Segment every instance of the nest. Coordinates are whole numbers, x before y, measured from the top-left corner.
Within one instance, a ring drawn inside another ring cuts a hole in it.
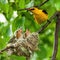
[[[11,38],[6,47],[3,51],[5,50],[5,52],[6,50],[9,55],[15,54],[13,55],[24,56],[27,58],[31,56],[34,52],[34,51],[38,49],[38,33],[34,32],[32,33],[28,30],[27,29],[25,33],[22,33],[22,30],[20,29],[16,31],[15,35]]]

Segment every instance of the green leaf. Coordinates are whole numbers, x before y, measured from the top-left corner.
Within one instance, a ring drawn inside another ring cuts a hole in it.
[[[54,8],[58,11],[60,11],[60,1],[59,3],[60,0],[51,0],[53,1],[50,0],[51,3],[53,7],[56,7]]]
[[[25,57],[21,56],[12,55],[10,56],[11,60],[25,60]]]
[[[1,3],[5,4],[6,2],[6,0],[0,0]]]
[[[23,0],[20,0],[19,3],[19,8],[25,8],[25,0],[21,1]]]
[[[18,16],[13,22],[12,24],[12,28],[13,32],[17,29],[21,27],[22,27],[24,31],[24,22],[25,18],[23,17]]]
[[[56,2],[55,6],[57,11],[60,11],[60,2]]]
[[[27,8],[35,6],[34,5],[34,0],[31,0],[26,6]]]

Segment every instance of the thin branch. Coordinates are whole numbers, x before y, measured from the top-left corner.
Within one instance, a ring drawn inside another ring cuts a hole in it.
[[[55,17],[57,13],[56,11],[52,16],[52,18],[51,16],[49,20],[47,20],[46,24],[45,24],[40,28],[41,29],[36,32],[40,34],[49,24],[50,24]]]
[[[1,53],[5,51],[10,48],[5,48],[1,50],[0,49],[0,54],[3,54]]]
[[[50,18],[46,23],[46,24],[41,27],[39,31],[36,32],[40,34],[49,24],[50,24],[55,17],[57,17],[56,27],[55,34],[54,47],[52,48],[54,48],[52,56],[52,60],[56,60],[56,57],[58,49],[58,32],[60,28],[60,11],[56,11],[58,12],[54,13],[52,17],[50,17]]]
[[[34,6],[31,8],[36,7],[40,7],[45,4],[45,3],[49,1],[50,0],[46,0],[40,4],[36,6]],[[26,10],[30,8],[22,8],[24,9],[19,9],[18,11]]]
[[[56,27],[55,34],[54,46],[53,48],[54,48],[52,56],[52,60],[56,60],[56,57],[58,49],[58,35],[60,27],[60,12],[58,12],[57,17]]]
[[[10,46],[5,48],[1,50],[0,49],[0,54],[3,54],[1,53],[7,50],[7,49],[14,48],[14,46]]]
[[[49,1],[50,0],[46,0],[40,4],[36,6],[33,7],[40,7]]]

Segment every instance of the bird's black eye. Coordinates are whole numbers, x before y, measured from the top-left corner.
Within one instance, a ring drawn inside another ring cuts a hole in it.
[[[47,10],[43,10],[44,13],[49,14],[45,11]]]

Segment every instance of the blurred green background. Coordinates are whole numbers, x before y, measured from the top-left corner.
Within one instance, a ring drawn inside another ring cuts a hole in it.
[[[33,17],[31,13],[30,15],[30,12],[26,11],[27,10],[18,11],[19,9],[24,8],[33,7],[31,6],[37,5],[43,2],[45,0],[0,0],[0,50],[4,48],[7,44],[10,38],[16,30],[17,29],[21,27],[23,28],[23,32],[24,31],[27,29],[28,29],[32,32],[35,32],[39,30],[41,26],[41,25],[36,24],[36,22],[35,22]],[[54,34],[55,30],[56,19],[54,19],[55,21],[52,21],[52,22],[39,36],[39,46],[38,46],[40,50],[35,52],[31,60],[52,60],[50,58],[52,55],[53,48],[54,38]],[[47,11],[49,16],[49,19],[53,14],[54,13],[56,12],[54,11],[59,11],[60,9],[60,0],[49,0],[49,2],[48,2],[39,8],[42,9],[43,9]],[[4,54],[0,54],[0,60],[25,60],[25,57],[21,56],[23,57],[14,55],[9,56],[5,53],[7,52],[2,53]],[[60,38],[59,39],[58,48],[58,52],[56,60],[60,60]],[[60,36],[60,34],[58,35]]]

